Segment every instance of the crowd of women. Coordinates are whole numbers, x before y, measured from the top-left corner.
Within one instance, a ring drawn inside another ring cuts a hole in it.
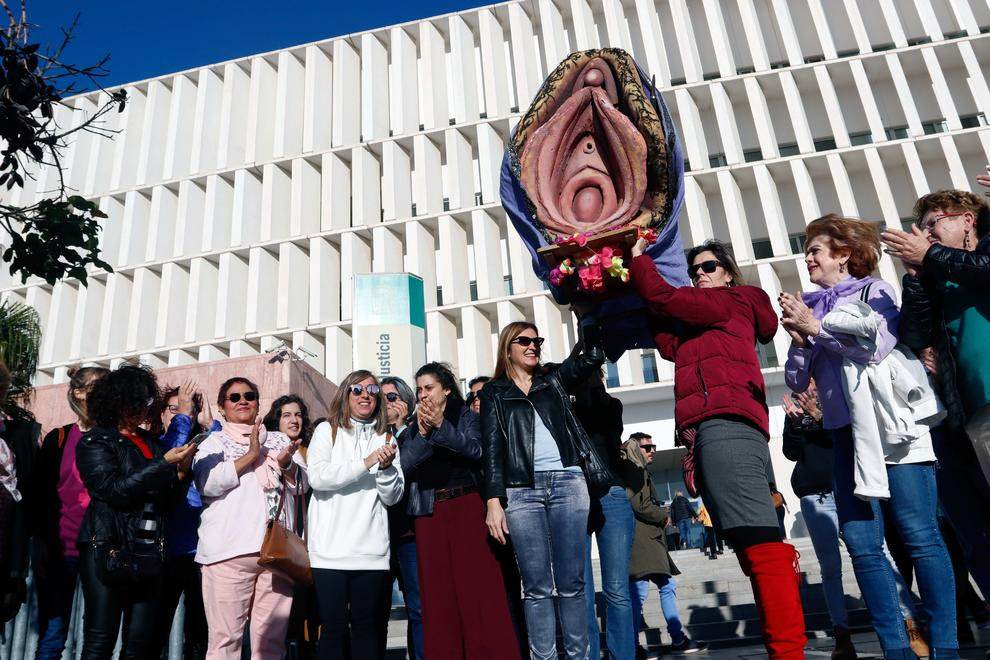
[[[295,395],[279,396],[262,417],[259,386],[243,376],[224,381],[211,405],[191,381],[167,390],[141,365],[72,371],[67,396],[77,420],[48,433],[40,445],[33,492],[45,514],[33,522],[41,659],[62,656],[77,577],[85,595],[83,659],[110,658],[119,640],[122,658],[158,658],[168,646],[176,604],[184,593],[184,656],[234,660],[249,646],[253,658],[281,658],[293,644],[327,658],[384,658],[393,576],[397,576],[408,609],[410,650],[415,658],[514,658],[599,657],[600,644],[591,558],[592,539],[598,540],[606,615],[604,647],[611,658],[634,659],[646,584],[658,584],[675,653],[705,648],[684,635],[676,613],[676,569],[666,549],[664,512],[647,471],[655,446],[640,432],[623,445],[622,406],[602,385],[603,332],[584,307],[576,307],[580,342],[562,363],[545,362],[538,328],[530,322],[510,322],[498,336],[495,374],[471,381],[466,399],[451,368],[435,361],[419,368],[413,384],[358,369],[341,381],[325,418],[311,422],[306,403]],[[990,595],[990,353],[983,349],[990,336],[990,211],[979,195],[954,189],[921,197],[910,233],[831,214],[808,223],[804,259],[814,291],[780,294],[776,308],[764,290],[746,285],[728,247],[714,240],[688,251],[690,287],[673,287],[658,273],[641,240],[633,247],[630,271],[662,357],[674,362],[676,442],[686,447],[684,485],[704,498],[708,517],[750,578],[770,658],[803,658],[806,640],[797,552],[784,541],[771,493],[769,401],[754,345],[771,341],[781,324],[792,340],[784,373],[796,399],[785,398],[784,453],[797,463],[792,479],[819,561],[836,640],[833,658],[855,658],[843,601],[839,537],[844,541],[885,658],[912,658],[923,645],[931,658],[958,658],[956,586],[965,591],[969,572],[984,595]],[[312,585],[258,562],[272,520],[305,535]],[[902,304],[890,283],[874,276],[883,245],[905,267]],[[15,467],[3,445],[3,486],[16,493]],[[957,551],[955,580],[943,530]],[[916,577],[921,602],[913,601],[906,582]]]

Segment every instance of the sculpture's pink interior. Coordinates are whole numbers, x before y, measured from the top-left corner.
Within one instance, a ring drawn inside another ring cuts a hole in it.
[[[646,145],[643,137],[627,116],[617,108],[618,100],[615,78],[607,64],[602,59],[594,59],[578,74],[570,95],[527,141],[521,155],[522,184],[537,207],[538,219],[549,230],[563,234],[600,230],[629,221],[640,212],[646,189]]]

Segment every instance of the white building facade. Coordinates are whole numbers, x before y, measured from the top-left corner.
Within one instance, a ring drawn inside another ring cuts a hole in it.
[[[353,274],[407,271],[425,282],[428,358],[449,361],[462,379],[492,372],[497,330],[511,320],[532,319],[542,330],[548,360],[565,357],[574,341],[574,325],[533,274],[528,254],[507,221],[498,198],[500,160],[510,132],[549,71],[572,50],[611,46],[626,48],[656,79],[678,126],[688,164],[681,232],[686,248],[711,236],[730,241],[748,279],[771,294],[811,288],[799,252],[806,222],[830,211],[901,227],[918,195],[944,187],[970,188],[990,158],[988,63],[990,56],[990,6],[986,0],[525,0],[495,5],[236,60],[126,85],[129,101],[123,114],[108,114],[105,128],[121,131],[113,141],[82,133],[65,154],[69,184],[107,212],[101,248],[114,273],[92,272],[88,288],[69,280],[55,286],[0,275],[1,296],[33,305],[45,328],[37,384],[62,382],[68,366],[82,362],[112,365],[135,356],[156,368],[255,354],[286,344],[335,382],[352,369]],[[625,402],[627,431],[650,431],[661,446],[672,446],[672,367],[652,351],[626,353],[609,371],[609,386]],[[779,401],[788,337],[782,330],[762,356],[774,403]],[[58,119],[67,128],[100,103],[93,94],[71,98]],[[25,204],[53,186],[53,173],[42,171],[9,201]],[[880,274],[894,283],[900,275],[886,256]],[[784,485],[791,470],[779,455],[778,472]],[[779,434],[783,419],[778,405],[770,417]]]

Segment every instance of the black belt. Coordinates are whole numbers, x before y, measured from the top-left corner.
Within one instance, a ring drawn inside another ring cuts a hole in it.
[[[450,500],[471,493],[477,492],[477,486],[473,485],[467,485],[441,489],[434,490],[434,501],[438,502]]]

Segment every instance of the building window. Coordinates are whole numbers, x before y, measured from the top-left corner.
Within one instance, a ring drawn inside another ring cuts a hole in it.
[[[686,84],[686,78],[680,77],[671,80],[671,86],[678,86]]]
[[[932,38],[926,35],[925,36],[915,37],[907,40],[908,46],[915,46],[930,43],[932,42]]]
[[[825,138],[814,139],[814,146],[816,151],[823,151],[832,150],[836,149],[836,144],[835,139],[831,137]]]
[[[606,372],[606,387],[611,388],[615,388],[620,386],[618,371],[615,363],[607,360],[605,364]]]
[[[444,305],[443,298],[443,293],[442,286],[437,286],[436,289],[437,306],[439,307]]]
[[[907,126],[898,126],[896,127],[889,127],[885,129],[887,139],[891,140],[904,139],[909,138],[909,130]]]
[[[892,50],[897,46],[892,42],[886,42],[878,45],[872,46],[874,52],[881,52],[885,51]]]
[[[476,192],[475,195],[475,206],[479,206],[483,205],[483,197],[481,192]]]
[[[812,63],[821,62],[825,59],[823,54],[814,54],[816,55],[805,56],[804,59],[805,63]]]
[[[658,382],[658,373],[655,354],[651,353],[642,354],[642,362],[644,382],[647,383],[654,383]]]
[[[802,232],[803,233],[790,234],[788,238],[790,250],[792,254],[804,254],[804,245],[806,238],[806,234]]]
[[[476,280],[472,280],[469,285],[470,293],[470,301],[476,301],[479,299],[478,294],[478,288]]]
[[[860,54],[860,50],[857,48],[852,48],[854,49],[849,49],[837,52],[837,57],[843,58],[846,57],[851,57]]]
[[[914,217],[901,217],[900,220],[901,226],[904,231],[911,233],[914,225]]]
[[[445,197],[443,199],[442,205],[443,211],[449,211],[450,209],[450,202],[449,198]]]
[[[719,153],[717,154],[710,154],[709,159],[710,167],[714,168],[726,166],[728,165],[727,160],[724,153]]]
[[[785,68],[789,66],[789,62],[785,60],[781,60],[779,61],[775,61],[770,64],[771,69],[778,69]]]
[[[861,131],[863,132],[849,133],[850,141],[853,146],[869,144],[873,144],[873,137],[871,131]]]
[[[510,296],[514,294],[513,283],[511,275],[507,275],[503,277],[503,283],[506,296]]]
[[[936,119],[922,122],[922,127],[926,135],[946,132],[948,129],[947,122],[943,119]]]
[[[798,155],[800,151],[797,143],[786,143],[779,145],[779,153],[781,157],[784,157]]]
[[[985,116],[982,112],[969,115],[961,116],[960,121],[963,128],[973,128],[987,125],[987,121]]]
[[[415,203],[411,203],[411,216],[415,217],[417,214],[417,207]]]
[[[754,255],[754,259],[764,259],[774,257],[771,241],[768,239],[753,239],[752,243]]]
[[[691,171],[691,167],[690,162],[686,157],[683,162],[684,162],[684,170],[687,171]]]
[[[710,72],[708,73],[704,73],[703,76],[703,80],[712,80],[717,79],[721,76],[719,72]]]
[[[751,162],[763,160],[763,155],[761,149],[758,148],[754,149],[744,150],[743,154],[745,162]]]
[[[778,360],[774,344],[771,340],[770,344],[762,344],[757,341],[756,350],[761,369],[772,368],[779,366]]]
[[[737,67],[737,75],[741,75],[750,74],[755,72],[755,67],[751,66],[743,66],[741,67]]]
[[[947,40],[961,38],[967,36],[967,32],[964,30],[957,30],[943,33],[943,38]]]

